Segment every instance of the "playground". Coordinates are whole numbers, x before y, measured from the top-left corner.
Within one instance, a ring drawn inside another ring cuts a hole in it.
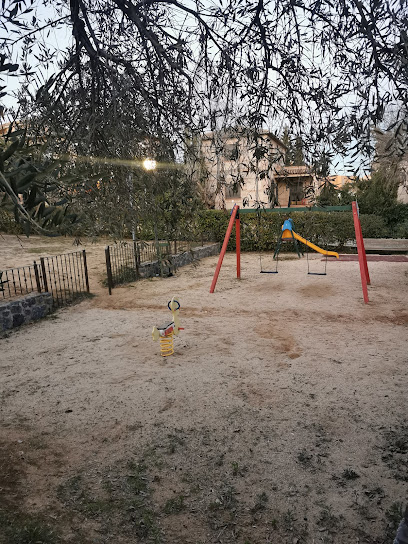
[[[97,246],[90,246],[91,291],[97,296],[14,332],[2,340],[1,358],[2,376],[0,484],[10,501],[23,505],[30,518],[69,543],[136,542],[199,543],[313,543],[390,542],[406,500],[408,412],[404,399],[407,388],[407,264],[402,262],[370,262],[369,304],[364,304],[358,262],[335,260],[327,262],[327,276],[308,275],[306,260],[289,253],[281,256],[277,275],[260,274],[257,254],[241,254],[241,280],[236,279],[236,257],[227,252],[214,294],[208,294],[218,257],[211,257],[182,269],[168,279],[154,278],[114,289],[110,298],[99,282],[104,267]],[[174,340],[174,355],[161,358],[159,344],[152,339],[152,327],[172,317],[166,306],[174,295],[180,303],[180,333]],[[318,272],[326,266],[322,255],[312,254],[309,266]],[[273,254],[263,254],[264,265],[273,264]]]

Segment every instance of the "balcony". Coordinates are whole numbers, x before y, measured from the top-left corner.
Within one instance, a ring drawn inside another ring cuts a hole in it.
[[[307,166],[287,166],[275,165],[275,177],[282,177],[286,178],[291,177],[307,176],[308,177],[312,176],[311,169]]]

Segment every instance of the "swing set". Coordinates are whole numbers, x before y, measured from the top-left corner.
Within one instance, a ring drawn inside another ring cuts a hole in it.
[[[274,274],[278,274],[278,258],[282,242],[289,241],[293,241],[299,258],[301,257],[298,242],[304,244],[308,248],[326,256],[324,272],[310,272],[308,255],[307,253],[308,269],[308,275],[326,275],[327,263],[327,258],[330,256],[339,259],[339,253],[323,249],[297,234],[293,229],[294,227],[292,219],[290,218],[284,221],[281,232],[274,255],[276,262],[275,270],[264,270],[262,266],[262,257],[260,251],[260,259],[261,273]],[[236,203],[232,209],[230,219],[210,289],[210,293],[214,293],[215,288],[231,234],[235,223],[236,233],[236,248],[237,270],[237,277],[239,280],[241,276],[240,257],[240,222],[239,207]],[[361,227],[357,202],[352,202],[352,208],[360,270],[361,280],[364,302],[369,303],[367,285],[370,285],[370,279]]]
[[[274,274],[278,273],[278,258],[282,243],[289,241],[293,242],[299,258],[301,257],[301,251],[298,245],[298,241],[307,246],[307,251],[308,275],[327,275],[327,257],[331,256],[339,258],[338,252],[328,251],[323,249],[297,234],[294,230],[293,220],[290,218],[284,221],[279,239],[273,257],[276,262],[275,270],[264,270],[262,264],[262,256],[260,252],[261,273],[269,273]],[[326,256],[324,272],[311,272],[310,270],[308,254],[309,252],[309,248],[310,248]]]

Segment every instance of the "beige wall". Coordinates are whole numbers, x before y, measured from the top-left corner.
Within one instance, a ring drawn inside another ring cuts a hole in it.
[[[279,206],[282,207],[287,207],[288,205],[289,200],[290,190],[286,182],[278,182],[278,198]]]
[[[258,136],[258,146],[265,147],[265,155],[258,162],[254,156],[255,143],[249,139],[245,133],[234,136],[220,135],[216,133],[211,133],[201,138],[201,159],[200,178],[208,199],[213,198],[213,207],[230,209],[236,203],[242,206],[244,202],[251,207],[255,206],[257,200],[269,207],[269,201],[266,189],[274,179],[273,168],[275,164],[282,164],[286,146],[271,134],[266,132]],[[239,194],[235,195],[228,194],[228,188],[232,188],[234,181],[237,185],[241,179],[244,183]],[[236,147],[237,155],[235,159],[231,157]]]
[[[398,189],[397,200],[401,203],[408,204],[408,186],[400,185]]]
[[[408,160],[402,160],[399,167],[401,174],[401,184],[398,189],[397,199],[400,203],[408,204]]]

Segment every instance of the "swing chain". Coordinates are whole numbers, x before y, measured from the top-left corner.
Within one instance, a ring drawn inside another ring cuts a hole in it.
[[[325,262],[324,271],[323,273],[319,272],[310,272],[309,254],[309,246],[307,246],[306,254],[307,258],[308,275],[327,275],[327,264],[328,256],[326,252],[325,258]],[[326,250],[327,252],[327,244],[326,246]]]
[[[277,274],[278,272],[278,254],[277,256],[275,270],[273,271],[263,270],[262,257],[262,247],[260,242],[261,220],[261,209],[258,205],[257,212],[258,219],[257,224],[257,234],[258,248],[260,263],[260,273],[273,274]]]

